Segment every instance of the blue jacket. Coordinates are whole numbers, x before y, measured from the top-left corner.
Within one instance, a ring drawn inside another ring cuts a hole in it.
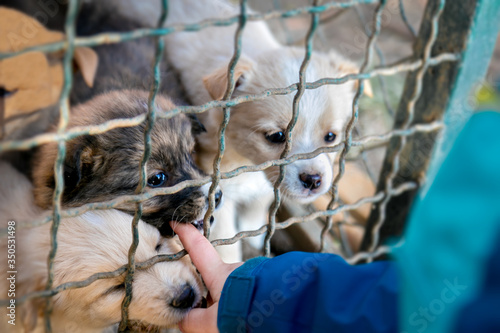
[[[416,199],[405,235],[404,245],[393,252],[395,261],[351,266],[337,255],[293,252],[272,259],[258,258],[250,260],[231,274],[224,285],[219,305],[218,326],[221,332],[430,332],[500,332],[500,247],[494,244],[500,244],[500,113],[487,112],[473,116],[457,140],[427,192]]]
[[[397,324],[397,281],[395,264],[384,262],[355,266],[350,266],[339,256],[328,254],[317,254],[298,252],[291,252],[272,259],[264,258],[254,258],[231,274],[225,284],[219,305],[218,324],[221,332],[314,332],[396,332]]]

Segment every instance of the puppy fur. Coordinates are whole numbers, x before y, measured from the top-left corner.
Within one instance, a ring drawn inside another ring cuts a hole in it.
[[[64,206],[73,207],[92,202],[98,202],[110,200],[120,195],[134,194],[139,183],[139,168],[144,149],[144,134],[145,124],[129,128],[118,128],[102,134],[79,137],[67,142],[64,169],[65,188],[62,200]],[[131,42],[100,46],[95,49],[100,59],[94,86],[90,88],[85,85],[81,76],[77,76],[71,98],[77,106],[73,106],[68,127],[95,125],[118,118],[131,118],[147,113],[148,93],[151,83],[151,66],[155,52],[154,41],[146,38]],[[151,134],[152,152],[148,164],[148,179],[162,171],[168,179],[159,187],[171,186],[186,180],[199,179],[204,175],[193,162],[194,141],[193,134],[205,130],[196,117],[182,114],[169,119],[158,118]],[[200,227],[207,208],[207,186],[185,189],[175,194],[155,197],[144,202],[142,219],[160,229],[162,235],[169,236],[172,232],[168,222],[174,220],[178,222],[193,223]],[[78,32],[82,35],[89,35],[106,31],[126,31],[140,27],[133,19],[127,19],[111,12],[98,2],[92,5],[83,4],[78,19]],[[46,144],[38,150],[34,158],[32,177],[35,187],[35,202],[42,208],[50,208],[54,187],[54,173],[53,169],[57,148],[55,144]],[[156,102],[158,110],[169,110],[175,107],[168,95],[183,103],[183,93],[167,62],[163,60],[160,65],[163,80]],[[132,203],[119,206],[121,210],[130,214],[135,213],[136,205]]]
[[[83,280],[98,272],[112,271],[127,263],[128,250],[132,241],[130,230],[124,226],[130,225],[131,219],[129,215],[116,210],[88,212],[77,217],[63,219],[58,230],[58,249],[54,264],[54,287],[66,282]],[[35,205],[30,182],[8,164],[0,162],[0,219],[2,228],[7,228],[7,221],[16,221],[16,284],[15,297],[20,297],[30,292],[43,290],[46,284],[47,272],[47,258],[50,247],[50,224],[29,228],[21,228],[22,223],[35,221],[49,214]],[[185,257],[177,261],[159,263],[148,269],[136,271],[133,284],[133,297],[130,306],[130,319],[145,327],[169,327],[174,325],[186,315],[187,311],[201,302],[203,289],[201,281],[189,259]],[[52,327],[54,332],[100,332],[121,320],[121,303],[124,296],[123,275],[115,278],[98,280],[87,287],[63,291],[53,297]],[[16,306],[16,326],[7,324],[6,307],[2,307],[3,318],[0,328],[1,332],[43,332],[43,313],[46,299],[35,299]],[[139,220],[139,244],[136,254],[137,262],[145,261],[158,254],[175,253],[181,249],[178,240],[161,237],[157,229]],[[194,295],[191,306],[174,308],[172,302],[179,299],[186,288],[192,288]],[[7,277],[7,260],[2,260],[0,276],[0,292],[5,300],[9,287]],[[2,252],[7,254],[7,236],[0,238]]]

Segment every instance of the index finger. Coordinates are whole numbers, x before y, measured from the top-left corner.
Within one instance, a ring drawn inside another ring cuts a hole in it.
[[[212,306],[207,309],[203,309],[197,308],[190,310],[184,318],[179,324],[179,329],[184,333],[195,333],[200,332],[207,333],[209,332],[214,333],[218,332],[217,326],[217,322],[218,304]]]
[[[201,274],[205,281],[209,290],[215,287],[212,282],[217,275],[223,263],[217,252],[210,242],[193,226],[190,224],[180,223],[176,224],[172,223],[172,228],[178,235],[182,243],[189,254],[194,264]]]

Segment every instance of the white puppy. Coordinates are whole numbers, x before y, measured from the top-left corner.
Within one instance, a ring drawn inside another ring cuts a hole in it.
[[[210,27],[194,32],[174,33],[166,36],[166,50],[170,61],[179,73],[188,95],[194,104],[202,104],[223,97],[227,84],[227,68],[234,49],[234,38],[237,24],[223,27]],[[232,108],[230,121],[226,133],[225,153],[222,162],[222,171],[228,171],[243,165],[255,165],[265,161],[279,158],[284,148],[285,130],[292,117],[293,94],[282,96],[272,96],[263,100],[241,104]],[[248,21],[242,39],[242,55],[234,71],[236,85],[233,97],[250,94],[258,94],[269,88],[286,87],[299,81],[299,71],[305,52],[303,48],[285,47],[276,41],[265,23],[261,21]],[[290,154],[306,153],[323,146],[335,145],[342,140],[346,125],[352,113],[352,103],[357,83],[351,81],[340,85],[329,85],[305,92],[300,103],[300,113],[293,134],[293,143]],[[256,229],[267,221],[267,213],[272,197],[272,184],[278,177],[278,168],[268,168],[265,173],[247,174],[221,182],[226,204],[215,214],[218,222],[214,227],[214,237],[230,237],[238,230]],[[313,159],[298,161],[288,166],[281,189],[285,197],[300,203],[311,202],[329,190],[333,177],[333,165],[336,154],[323,154]],[[173,0],[169,2],[167,24],[194,23],[211,18],[225,18],[238,15],[239,8],[221,0]],[[358,72],[356,66],[333,51],[327,54],[314,52],[306,73],[308,83],[326,77],[334,78]],[[213,109],[198,116],[208,131],[198,136],[198,162],[205,171],[210,173],[218,145],[218,131],[222,118],[222,110]],[[149,1],[145,6],[127,0],[127,5],[122,4],[119,9],[126,15],[143,16],[144,22],[158,17],[159,8]],[[226,252],[225,260],[231,261],[240,259],[241,254],[235,249]],[[237,219],[240,225],[235,229]]]
[[[47,214],[36,207],[33,201],[32,187],[28,180],[7,164],[0,162],[0,227],[5,228],[10,220],[18,223],[15,233],[15,269],[7,267],[7,245],[7,235],[0,238],[1,253],[5,254],[0,266],[0,287],[1,299],[18,298],[30,292],[44,290],[47,277],[47,259],[50,246],[50,224],[32,228],[19,228],[20,221],[33,221]],[[84,280],[95,273],[113,271],[127,263],[127,255],[132,240],[130,227],[131,219],[130,215],[114,210],[88,212],[78,217],[62,219],[58,233],[58,248],[54,263],[54,287],[67,282]],[[129,311],[130,319],[142,327],[169,327],[179,322],[191,308],[202,303],[202,283],[189,259],[186,257],[178,261],[159,263],[148,269],[136,271],[133,284],[133,296]],[[125,294],[122,275],[115,278],[98,280],[87,287],[63,291],[53,297],[53,310],[51,318],[53,332],[99,332],[120,321],[122,300]],[[38,298],[15,307],[15,326],[8,323],[12,318],[12,310],[4,306],[0,328],[1,332],[43,332],[43,315],[45,300]],[[155,227],[139,221],[139,244],[136,254],[137,262],[144,261],[160,253],[175,253],[181,249],[177,240],[162,238]],[[17,271],[14,282],[6,279],[12,270]],[[10,248],[14,243],[9,241]]]

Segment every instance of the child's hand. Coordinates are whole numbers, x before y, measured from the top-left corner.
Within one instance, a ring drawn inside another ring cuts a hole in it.
[[[216,251],[207,239],[193,226],[189,224],[176,224],[172,223],[172,227],[179,237],[197,269],[200,272],[209,292],[209,297],[207,297],[208,307],[207,309],[196,308],[191,310],[181,322],[178,327],[183,333],[209,332],[218,332],[217,323],[218,304],[225,281],[232,271],[244,263],[225,264],[221,259]]]

